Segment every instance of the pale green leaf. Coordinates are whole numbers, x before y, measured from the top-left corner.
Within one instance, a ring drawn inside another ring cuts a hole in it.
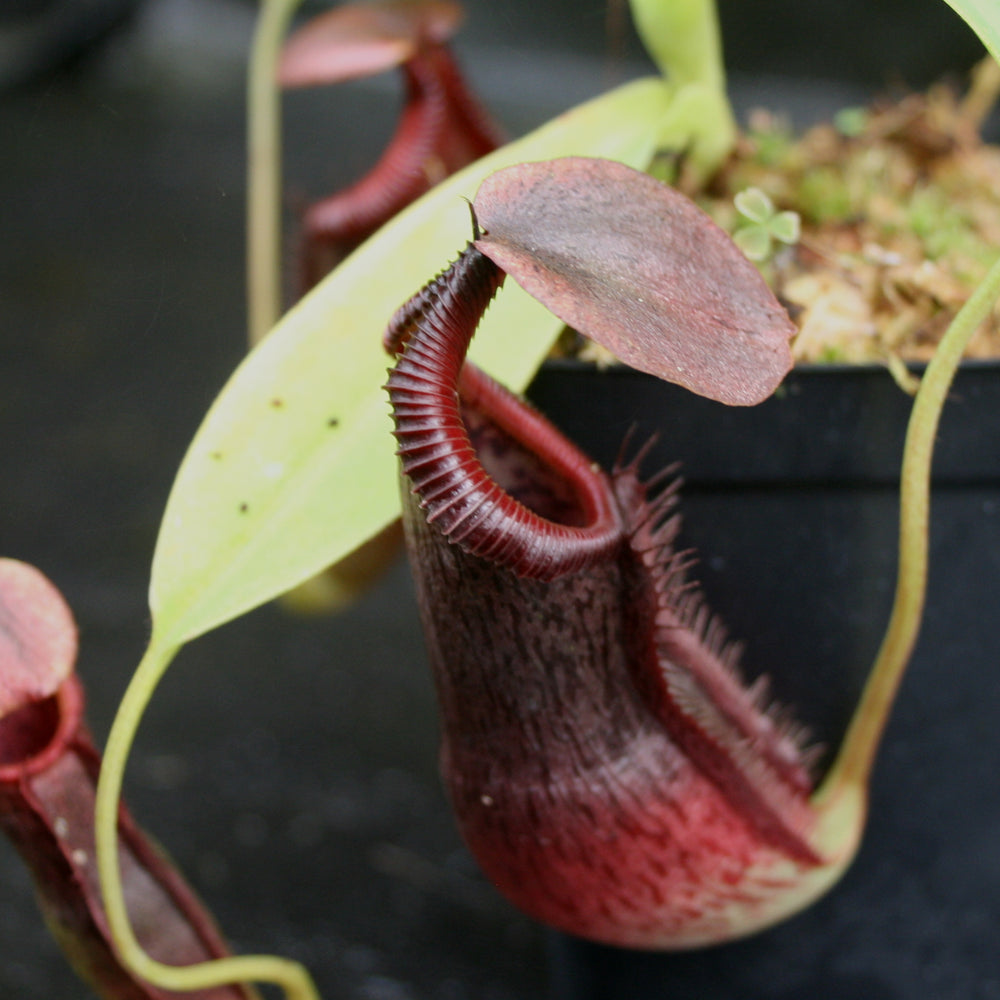
[[[789,245],[794,245],[799,241],[801,234],[801,218],[797,212],[791,211],[784,211],[776,214],[769,222],[769,230],[775,238]]]
[[[635,81],[564,114],[532,134],[482,159],[437,187],[364,244],[291,311],[239,367],[211,409],[183,461],[167,505],[153,562],[150,599],[156,633],[162,643],[180,644],[284,592],[348,553],[398,515],[398,486],[387,405],[382,388],[388,363],[380,337],[392,312],[453,258],[472,232],[464,197],[472,199],[483,176],[512,163],[571,155],[607,156],[641,168],[652,159],[669,96],[661,80]],[[559,330],[559,322],[510,282],[488,312],[472,354],[481,365],[516,390],[526,385]]]
[[[1000,61],[1000,4],[995,0],[945,0],[949,5],[962,17],[978,36],[995,60]]]
[[[733,233],[733,240],[749,260],[760,263],[766,260],[770,256],[772,243],[771,235],[764,226],[754,223],[739,229]]]
[[[766,223],[774,214],[774,205],[769,196],[762,189],[755,187],[750,187],[736,194],[734,204],[739,213],[749,220],[759,223]]]

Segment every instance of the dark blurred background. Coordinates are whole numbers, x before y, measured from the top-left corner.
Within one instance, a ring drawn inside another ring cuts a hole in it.
[[[37,564],[64,591],[80,622],[81,666],[99,742],[146,638],[145,586],[159,517],[177,465],[205,410],[244,351],[243,242],[243,70],[255,6],[233,0],[3,0],[0,23],[0,553]],[[477,873],[454,833],[436,775],[436,723],[408,575],[399,565],[356,607],[335,619],[297,620],[270,606],[192,645],[168,676],[142,729],[128,784],[130,802],[207,897],[238,949],[286,952],[313,967],[326,1000],[539,1000],[549,994],[545,936],[498,899]],[[941,0],[826,3],[728,0],[720,5],[733,93],[740,110],[765,101],[805,120],[893,85],[921,86],[944,73],[960,74],[981,54],[977,40]],[[476,87],[515,133],[645,67],[634,39],[601,3],[468,0],[469,19],[456,47]],[[330,93],[297,95],[287,104],[289,206],[344,183],[372,162],[393,124],[396,80],[381,78]],[[80,1000],[85,996],[42,929],[27,879],[6,843],[0,848],[0,998]],[[1000,997],[1000,981],[978,982],[956,996]]]
[[[941,74],[965,67],[978,50],[978,43],[944,3],[927,0],[849,0],[833,5],[783,0],[720,0],[718,7],[726,44],[728,66],[738,73],[794,75],[815,79],[847,79],[880,86],[896,76],[918,86]],[[215,58],[202,66],[202,71],[225,73],[229,67],[218,65],[219,45],[229,57],[239,52],[255,4],[250,0],[6,0],[0,12],[0,78],[6,83],[38,79],[76,57],[114,58],[99,49],[104,41],[116,35],[120,50],[138,42],[147,56],[151,46],[172,63],[197,60],[197,51],[213,51]],[[470,15],[461,46],[487,57],[501,47],[544,58],[556,53],[602,60],[625,38],[631,55],[640,52],[628,27],[627,0],[613,0],[608,4],[555,0],[535,4],[514,0],[500,3],[472,0],[466,6]],[[330,5],[320,0],[305,0],[300,10],[304,15]]]

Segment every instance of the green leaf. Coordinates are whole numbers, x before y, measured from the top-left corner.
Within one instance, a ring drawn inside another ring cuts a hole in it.
[[[382,389],[388,363],[380,339],[391,313],[454,257],[471,230],[466,204],[486,175],[511,163],[571,155],[601,156],[644,167],[652,158],[670,96],[662,81],[651,79],[633,82],[566,113],[530,135],[499,150],[448,179],[378,232],[299,303],[243,362],[215,402],[186,455],[169,498],[153,561],[150,598],[155,634],[161,643],[178,645],[286,591],[347,554],[398,516],[398,486],[387,405]],[[562,325],[542,307],[512,284],[488,312],[472,355],[478,363],[517,391],[526,385]]]
[[[995,0],[945,0],[965,21],[978,36],[995,60],[1000,61],[1000,7]]]
[[[767,260],[771,253],[772,247],[772,238],[766,227],[758,223],[753,223],[734,231],[733,236],[733,241],[750,261],[761,263]]]
[[[794,245],[799,241],[801,234],[801,219],[798,213],[793,211],[784,211],[776,214],[769,222],[768,228],[771,234],[777,239],[789,245]]]
[[[758,187],[750,187],[736,194],[734,204],[739,213],[749,220],[758,223],[767,223],[772,217],[775,211],[773,203],[768,195]]]

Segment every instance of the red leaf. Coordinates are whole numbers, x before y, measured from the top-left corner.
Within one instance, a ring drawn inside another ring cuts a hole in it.
[[[611,160],[568,158],[509,167],[486,178],[475,197],[475,209],[482,232],[475,245],[562,320],[607,348],[623,362],[724,403],[746,405],[760,402],[772,393],[792,364],[788,341],[796,330],[756,269],[721,229],[684,196],[649,176]]]
[[[29,565],[10,559],[0,559],[0,718],[19,708],[52,695],[71,672],[77,649],[76,628],[69,610],[59,592],[41,573]]]
[[[279,83],[285,87],[299,87],[335,83],[354,78],[371,76],[398,66],[410,59],[423,45],[443,43],[453,36],[463,16],[461,7],[451,0],[384,0],[384,2],[345,4],[316,16],[290,36],[283,49],[278,72]]]

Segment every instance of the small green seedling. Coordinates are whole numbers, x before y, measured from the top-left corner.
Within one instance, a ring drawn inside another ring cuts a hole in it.
[[[775,243],[794,246],[800,238],[801,222],[799,214],[792,211],[777,211],[770,197],[762,190],[756,187],[749,187],[735,196],[734,205],[744,220],[733,233],[733,239],[748,258],[757,263],[763,263],[769,260],[775,252]]]

